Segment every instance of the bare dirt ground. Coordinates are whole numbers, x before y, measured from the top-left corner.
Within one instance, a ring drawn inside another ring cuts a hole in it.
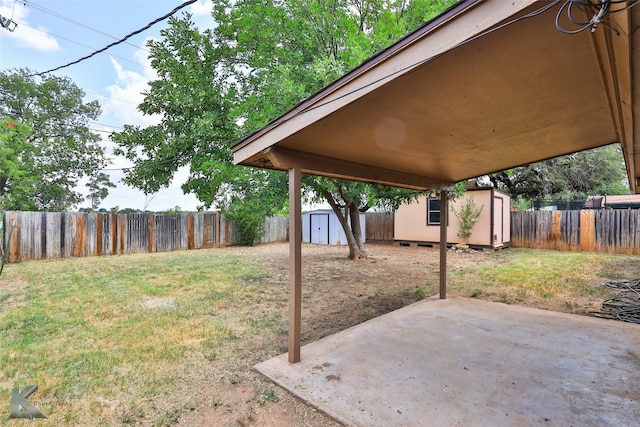
[[[179,425],[202,426],[338,426],[336,422],[273,384],[269,380],[252,370],[254,364],[287,351],[287,329],[288,244],[270,244],[251,248],[226,248],[225,253],[251,256],[264,274],[247,279],[261,287],[261,299],[253,310],[264,314],[276,313],[280,320],[262,339],[255,342],[233,342],[228,350],[235,356],[210,361],[217,371],[189,386],[201,390],[191,400],[185,403],[187,407],[177,421]],[[439,253],[437,249],[418,247],[403,247],[387,244],[367,244],[369,258],[362,261],[346,261],[347,248],[311,245],[303,245],[303,318],[302,333],[303,345],[438,293]],[[501,252],[479,251],[474,253],[449,253],[448,270],[452,284],[448,295],[469,297],[469,289],[455,285],[456,272],[501,263]],[[579,298],[568,305],[542,299],[524,299],[504,300],[512,297],[504,293],[485,291],[476,297],[490,300],[514,303],[570,312],[584,312],[596,307],[601,300],[590,296]]]

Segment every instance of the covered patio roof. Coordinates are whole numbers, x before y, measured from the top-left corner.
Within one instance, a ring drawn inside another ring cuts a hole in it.
[[[465,0],[460,2],[432,21],[309,98],[279,118],[233,147],[234,160],[238,164],[284,170],[297,166],[306,173],[420,189],[439,188],[467,179],[574,152],[614,143],[622,143],[631,189],[637,193],[640,169],[637,115],[638,73],[633,73],[640,54],[633,46],[640,33],[632,31],[640,24],[640,8],[636,7],[617,13],[609,12],[594,32],[588,30],[567,35],[556,28],[556,16],[564,2],[504,1]],[[576,28],[567,20],[566,9],[560,13],[559,25],[566,28]],[[588,21],[592,18],[574,8],[573,15]],[[625,4],[617,4],[611,9],[622,9]]]
[[[446,241],[447,190],[456,182],[570,153],[615,143],[622,144],[631,190],[640,193],[640,145],[637,128],[638,73],[634,71],[640,60],[640,50],[633,48],[640,35],[640,7],[631,7],[635,1],[611,5],[609,1],[592,0],[604,14],[594,7],[583,10],[569,1],[539,2],[528,0],[462,0],[433,20],[304,101],[285,114],[232,147],[235,164],[289,171],[291,268],[289,362],[300,361],[301,266],[300,174],[310,174],[417,189],[441,189],[441,241]],[[446,297],[446,244],[441,244],[440,297]],[[589,29],[571,35],[559,29],[576,29],[566,14],[570,9],[574,20],[596,23]]]

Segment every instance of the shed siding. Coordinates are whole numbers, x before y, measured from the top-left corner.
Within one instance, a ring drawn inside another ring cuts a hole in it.
[[[473,196],[476,207],[482,206],[482,214],[472,230],[472,234],[469,239],[469,244],[480,246],[501,246],[510,242],[510,199],[508,195],[491,189],[484,190],[469,190],[461,198],[450,202],[450,206],[459,211],[464,201]],[[440,227],[436,225],[427,225],[427,197],[423,196],[410,204],[404,204],[396,211],[394,221],[394,240],[401,241],[410,241],[438,243],[440,239]],[[459,243],[463,240],[457,236],[459,229],[459,222],[456,216],[450,212],[447,230],[447,243]],[[494,241],[494,235],[501,237],[494,229],[494,218],[496,222],[495,227],[500,227],[498,219],[501,219],[502,240]],[[501,209],[501,213],[496,211]]]

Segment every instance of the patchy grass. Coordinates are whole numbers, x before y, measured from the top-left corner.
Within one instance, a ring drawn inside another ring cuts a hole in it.
[[[455,271],[450,278],[451,286],[458,294],[510,304],[522,304],[572,312],[585,312],[595,308],[611,292],[602,285],[605,280],[627,275],[629,271],[627,264],[638,264],[638,257],[624,257],[611,255],[520,249],[513,248],[497,252],[494,256],[496,263],[492,265],[472,266]]]
[[[256,309],[260,304],[261,292],[256,283],[258,277],[266,279],[250,258],[209,251],[78,259],[52,262],[35,262],[7,267],[0,283],[2,311],[0,315],[0,394],[8,405],[11,388],[37,384],[39,388],[32,401],[48,418],[49,425],[106,425],[114,423],[114,415],[119,414],[120,423],[131,424],[142,418],[155,420],[156,425],[171,425],[185,413],[185,400],[202,391],[183,389],[186,380],[197,380],[203,364],[216,359],[231,360],[228,353],[235,351],[238,342],[263,341],[266,330],[285,323],[281,314]],[[217,375],[233,380],[234,374],[222,369]],[[9,300],[21,300],[23,304],[11,306]]]
[[[10,390],[36,384],[40,388],[29,400],[50,418],[37,421],[42,426],[86,425],[252,425],[287,425],[334,426],[334,422],[296,400],[251,370],[252,365],[287,350],[288,245],[266,245],[254,248],[231,248],[156,254],[77,259],[7,265],[0,279],[0,424],[8,424]],[[438,285],[438,252],[430,249],[371,244],[369,262],[346,261],[347,248],[303,246],[303,343],[310,342],[437,293]],[[610,290],[602,286],[604,279],[632,279],[640,277],[640,264],[637,257],[512,249],[478,254],[450,254],[449,294],[579,313],[595,309]]]

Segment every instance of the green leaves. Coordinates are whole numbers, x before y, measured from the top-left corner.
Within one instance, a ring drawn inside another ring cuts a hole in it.
[[[626,184],[626,172],[620,145],[615,144],[586,151],[576,153],[490,175],[489,179],[498,188],[508,191],[514,198],[519,196],[530,199],[538,198],[546,196],[564,198],[568,196],[575,197],[585,197],[589,195],[608,194],[627,194],[629,190]]]
[[[47,76],[37,80],[33,77],[22,77],[32,73],[25,69],[0,72],[0,105],[17,112],[18,116],[13,118],[16,128],[2,129],[2,145],[0,149],[5,162],[0,169],[0,210],[40,210],[63,211],[81,202],[84,198],[75,187],[84,176],[94,180],[101,176],[100,170],[106,166],[105,150],[99,144],[100,137],[89,129],[88,122],[97,118],[101,109],[96,101],[83,103],[84,93],[70,79],[51,76]],[[106,197],[108,184],[104,178],[99,180],[100,194]]]
[[[162,32],[163,40],[150,42],[151,62],[158,74],[139,109],[146,114],[162,114],[161,124],[145,129],[127,126],[124,131],[111,135],[120,148],[116,151],[135,162],[135,167],[126,172],[125,181],[150,194],[169,184],[180,166],[190,166],[190,175],[182,190],[196,194],[206,207],[214,205],[236,219],[238,226],[253,224],[245,230],[248,242],[256,241],[255,234],[248,229],[263,221],[256,220],[287,208],[287,174],[233,166],[230,148],[241,136],[257,130],[403,35],[431,16],[423,12],[431,3],[424,0],[405,2],[382,0],[287,0],[274,2],[261,0],[214,0],[212,15],[215,25],[211,30],[199,31],[188,16],[171,19],[169,27]],[[303,177],[307,198],[316,200],[325,197],[337,207],[362,211],[377,205],[393,211],[402,201],[416,197],[414,192],[364,184],[313,177]],[[432,10],[438,10],[452,1],[442,1]]]
[[[469,196],[462,203],[458,211],[454,206],[451,206],[451,210],[459,221],[459,229],[457,233],[457,236],[463,239],[466,244],[472,233],[472,229],[478,221],[484,207],[484,204],[477,208],[473,196]]]

